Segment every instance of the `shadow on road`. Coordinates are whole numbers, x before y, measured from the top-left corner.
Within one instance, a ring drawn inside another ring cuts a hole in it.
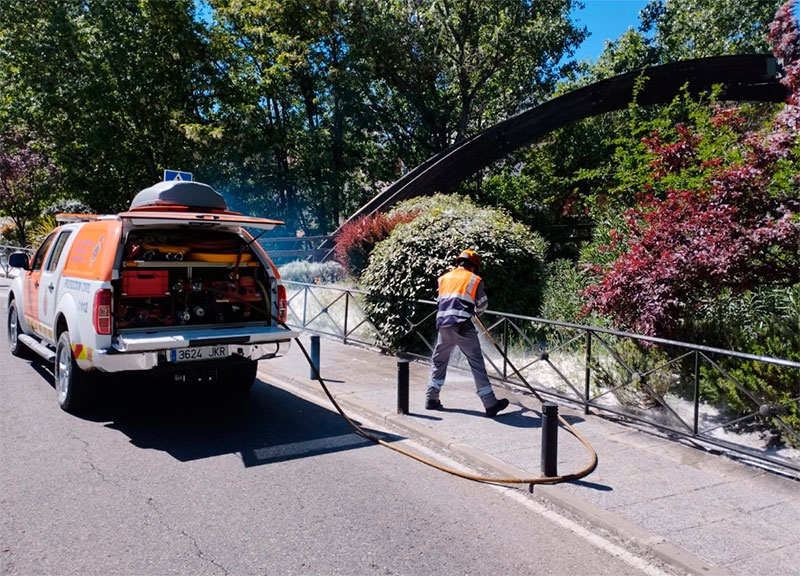
[[[257,381],[248,393],[235,395],[210,385],[178,384],[147,380],[148,376],[140,374],[115,374],[113,381],[95,389],[90,405],[79,416],[125,434],[136,447],[163,451],[180,461],[191,461],[220,455],[238,453],[247,467],[284,461],[370,446],[373,442],[356,433],[339,414],[297,397],[265,382]],[[402,440],[399,436],[368,430],[387,442]]]

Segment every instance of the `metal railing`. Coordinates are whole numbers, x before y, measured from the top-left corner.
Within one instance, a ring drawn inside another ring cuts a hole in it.
[[[594,327],[489,311],[480,317],[493,341],[483,335],[483,348],[490,376],[515,388],[524,386],[518,372],[538,393],[582,407],[587,414],[593,411],[659,430],[674,437],[719,448],[733,456],[800,478],[800,362],[737,352]],[[387,342],[364,311],[365,290],[285,281],[289,295],[289,325],[350,343],[388,350]],[[412,312],[404,319],[408,329],[403,341],[409,355],[428,360],[435,341],[435,301],[418,300],[405,307]],[[777,394],[771,387],[774,382],[788,383],[789,393]],[[466,363],[455,355],[450,364],[466,369]]]
[[[318,248],[324,243],[330,240],[332,236],[310,236],[306,237],[265,237],[260,239],[259,242],[265,249],[276,264],[280,265],[297,260],[320,261],[328,251]]]

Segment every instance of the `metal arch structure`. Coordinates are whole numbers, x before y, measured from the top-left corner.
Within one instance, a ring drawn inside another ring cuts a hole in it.
[[[532,143],[553,130],[585,118],[624,108],[633,101],[636,81],[643,76],[647,80],[634,97],[640,105],[668,104],[686,85],[691,95],[706,92],[716,85],[723,85],[722,98],[732,101],[784,102],[788,96],[787,88],[781,84],[776,59],[771,55],[750,54],[713,57],[682,61],[634,71],[595,83],[566,94],[507,119],[431,157],[378,194],[349,217],[345,224],[366,215],[388,210],[398,202],[415,197],[449,192],[466,179],[515,150]],[[330,252],[334,246],[335,234],[319,247]]]

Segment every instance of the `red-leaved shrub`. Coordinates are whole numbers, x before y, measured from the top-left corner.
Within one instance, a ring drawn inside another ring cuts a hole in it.
[[[601,277],[599,283],[583,291],[588,300],[585,310],[614,318],[618,327],[654,336],[671,337],[702,299],[729,289],[733,294],[763,286],[790,286],[800,282],[800,200],[798,196],[797,153],[800,112],[800,50],[798,24],[791,14],[792,0],[779,10],[769,36],[786,75],[781,80],[791,91],[787,104],[766,131],[741,135],[738,145],[741,156],[698,157],[699,143],[715,138],[714,131],[699,132],[684,125],[676,126],[669,142],[659,133],[642,141],[654,160],[650,164],[653,169],[638,206],[625,213],[626,246],[618,258],[608,266],[596,266],[593,271]],[[713,118],[711,125],[718,129],[727,124],[735,129],[736,113],[730,110]],[[686,188],[671,187],[669,177],[690,170],[693,177],[682,182]],[[666,188],[666,196],[657,196],[649,191]],[[613,242],[604,248],[617,249]]]
[[[395,213],[390,216],[381,212],[376,212],[359,218],[342,226],[336,236],[334,252],[336,260],[346,268],[351,275],[358,277],[368,263],[369,256],[375,244],[388,237],[398,224],[412,221],[418,214],[406,212]]]

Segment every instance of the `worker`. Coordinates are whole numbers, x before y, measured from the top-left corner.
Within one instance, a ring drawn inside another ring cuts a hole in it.
[[[508,399],[497,399],[495,395],[487,374],[478,336],[472,317],[485,311],[488,304],[488,299],[484,291],[482,280],[477,274],[480,266],[480,257],[474,250],[465,250],[458,255],[455,262],[456,268],[438,278],[438,294],[436,324],[438,332],[436,344],[433,352],[430,375],[426,392],[426,410],[442,410],[443,406],[440,400],[440,392],[445,380],[450,355],[454,348],[458,347],[466,357],[471,368],[476,387],[476,391],[485,409],[487,416],[494,417],[509,405]]]

